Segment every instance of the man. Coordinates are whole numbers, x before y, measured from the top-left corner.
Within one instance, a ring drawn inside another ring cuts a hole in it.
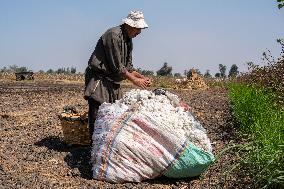
[[[139,11],[131,11],[129,15],[123,20],[121,25],[109,29],[102,35],[98,41],[94,51],[91,56],[88,62],[88,66],[85,72],[85,89],[84,98],[88,100],[89,108],[88,117],[89,115],[89,121],[90,135],[92,136],[94,129],[94,124],[99,106],[104,102],[112,103],[121,98],[122,97],[120,85],[123,79],[128,79],[135,85],[144,89],[151,84],[151,80],[134,70],[132,62],[132,48],[133,50],[132,38],[134,38],[141,33],[141,29],[149,28],[144,19],[143,13]]]

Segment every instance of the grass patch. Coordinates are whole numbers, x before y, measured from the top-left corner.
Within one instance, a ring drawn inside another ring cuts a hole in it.
[[[249,86],[238,84],[233,84],[229,86],[229,96],[232,106],[233,114],[239,126],[239,132],[249,139],[250,143],[245,145],[246,150],[242,160],[242,165],[249,166],[254,178],[254,187],[259,188],[284,188],[284,143],[283,139],[284,131],[284,108],[281,109],[275,105],[274,94],[260,89],[256,87]]]

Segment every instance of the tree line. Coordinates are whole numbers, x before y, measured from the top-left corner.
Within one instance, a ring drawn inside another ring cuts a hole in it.
[[[61,68],[60,68],[56,70],[50,69],[47,70],[46,73],[51,74],[56,74],[54,73],[59,74],[75,74],[76,72],[76,68],[74,67],[68,68],[70,67],[64,68],[65,67]],[[44,71],[39,71],[42,72]]]
[[[58,70],[48,69],[47,71],[41,70],[37,71],[40,73],[55,74],[75,74],[76,72],[76,68],[74,67],[66,67],[68,68],[63,67],[61,68],[56,69]],[[24,66],[20,67],[16,65],[12,65],[8,67],[4,67],[0,69],[0,73],[6,72],[7,73],[12,73],[27,72],[31,72],[33,71]]]
[[[227,69],[226,65],[220,64],[219,65],[219,72],[214,75],[217,78],[235,77],[239,74],[238,67],[236,64],[233,64],[230,69],[228,75],[226,73]],[[157,77],[158,76],[163,76],[178,77],[182,77],[182,74],[180,73],[172,73],[172,66],[169,66],[167,62],[164,62],[163,66],[156,72]],[[150,70],[144,70],[140,68],[138,68],[137,71],[144,75],[150,76],[154,76],[155,74],[155,72]],[[198,75],[205,77],[205,78],[209,78],[214,77],[210,74],[210,70],[205,70],[207,71],[203,74],[201,73],[199,69],[195,69]],[[190,71],[191,69],[187,70],[184,70],[183,76],[190,77],[191,72]]]
[[[163,66],[157,71],[155,72],[151,70],[144,70],[140,68],[137,69],[138,72],[144,75],[149,76],[155,76],[153,75],[161,76],[178,77],[182,77],[182,73],[172,73],[172,66],[169,66],[167,62],[164,62]],[[226,66],[222,64],[219,64],[219,72],[214,75],[217,79],[218,78],[235,77],[239,74],[238,68],[234,63],[231,67],[227,76],[226,73]],[[46,71],[40,70],[39,73],[56,74],[76,74],[76,68],[74,67],[63,67],[61,68],[56,69],[58,70],[49,69]],[[2,72],[15,73],[33,71],[31,70],[30,70],[26,67],[20,67],[16,65],[13,65],[8,67],[4,67],[0,69],[0,73]],[[210,70],[205,70],[207,71],[203,74],[201,73],[199,69],[195,69],[197,73],[198,74],[204,77],[209,78],[214,77],[210,74]],[[183,76],[189,77],[191,73],[189,68],[189,70],[184,70]]]

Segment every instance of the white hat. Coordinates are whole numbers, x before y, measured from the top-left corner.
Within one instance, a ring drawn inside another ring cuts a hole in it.
[[[143,13],[140,11],[131,11],[129,15],[125,18],[122,20],[122,24],[123,23],[127,24],[132,27],[144,29],[144,28],[148,28],[148,26],[144,19]]]

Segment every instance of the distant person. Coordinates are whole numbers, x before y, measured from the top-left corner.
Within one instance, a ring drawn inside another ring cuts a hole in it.
[[[129,15],[123,20],[121,25],[109,29],[101,36],[96,45],[95,49],[90,58],[85,73],[85,89],[84,98],[88,100],[89,108],[88,117],[89,115],[89,121],[90,135],[92,136],[94,129],[94,124],[99,106],[104,102],[112,103],[121,98],[122,97],[121,84],[122,80],[127,79],[131,81],[135,85],[144,89],[151,84],[151,80],[134,70],[132,62],[132,48],[133,50],[132,38],[133,38],[140,34],[142,29],[149,28],[144,19],[143,13],[139,11],[131,11]]]

